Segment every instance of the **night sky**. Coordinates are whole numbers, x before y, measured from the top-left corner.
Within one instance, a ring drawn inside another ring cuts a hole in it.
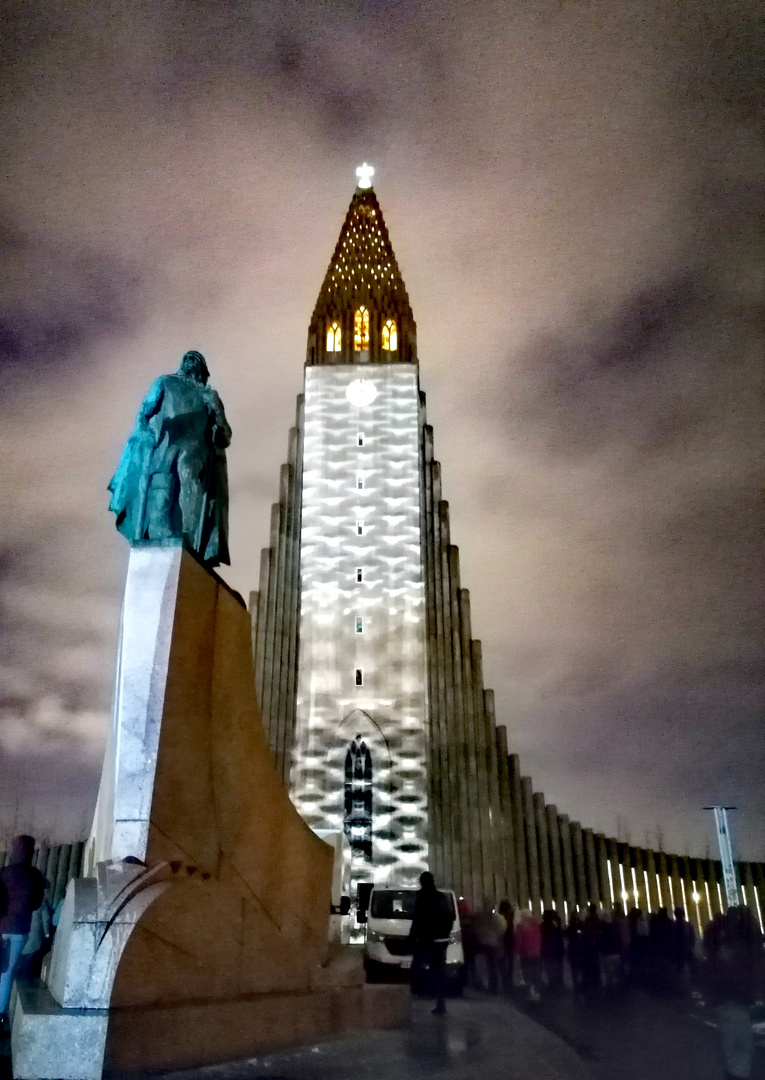
[[[376,167],[375,185],[417,321],[421,376],[477,636],[483,641],[486,679],[523,770],[561,811],[620,838],[696,855],[715,848],[706,803],[735,803],[734,832],[741,858],[765,859],[761,523],[756,496],[762,481],[762,197],[760,4],[753,1],[367,2],[50,2],[6,5],[0,37],[3,58],[0,349],[3,391],[0,418],[0,822],[66,838],[86,828],[94,803],[110,699],[127,544],[114,530],[106,487],[148,385],[192,347],[205,353],[234,432],[230,450],[232,565],[222,575],[245,596],[255,587],[301,380],[308,322],[363,160]]]

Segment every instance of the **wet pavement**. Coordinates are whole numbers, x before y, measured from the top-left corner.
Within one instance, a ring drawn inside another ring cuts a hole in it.
[[[416,1080],[444,1077],[450,1080],[570,1080],[592,1080],[592,1072],[566,1043],[506,1000],[468,994],[464,999],[450,1000],[445,1018],[432,1015],[433,1002],[414,1000],[410,1025],[394,1031],[369,1031],[287,1052],[271,1054],[235,1063],[163,1074],[165,1080],[344,1080]]]

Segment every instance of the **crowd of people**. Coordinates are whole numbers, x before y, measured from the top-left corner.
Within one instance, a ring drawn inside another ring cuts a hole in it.
[[[752,1022],[752,1006],[765,1002],[765,947],[757,919],[747,906],[734,906],[712,918],[700,940],[682,908],[676,908],[672,917],[665,907],[648,915],[638,908],[608,912],[590,904],[584,916],[575,911],[565,926],[558,912],[547,909],[539,920],[529,909],[517,910],[505,899],[496,911],[488,900],[475,914],[461,901],[460,914],[468,984],[495,994],[503,990],[532,1002],[568,990],[583,995],[623,992],[631,987],[661,995],[695,995],[715,1012],[726,1076],[750,1077],[754,1050]]]
[[[546,910],[540,919],[527,908],[516,909],[505,899],[496,910],[489,900],[475,914],[460,900],[460,919],[468,982],[490,992],[523,990],[531,1000],[537,1000],[542,992],[563,990],[588,991],[636,986],[661,993],[685,993],[697,984],[705,984],[711,993],[719,980],[734,942],[738,956],[741,941],[746,941],[752,980],[762,976],[763,943],[755,915],[746,907],[731,908],[727,914],[719,914],[708,925],[700,942],[682,907],[676,908],[672,917],[665,907],[649,915],[635,906],[626,914],[620,910],[604,911],[592,903],[583,915],[573,912],[566,926],[556,910]]]

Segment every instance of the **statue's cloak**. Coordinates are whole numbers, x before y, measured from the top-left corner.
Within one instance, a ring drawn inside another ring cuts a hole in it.
[[[210,566],[229,562],[228,539],[228,491],[225,449],[230,443],[231,434],[219,396],[213,390],[194,379],[181,375],[169,375],[158,378],[146,396],[109,488],[112,493],[110,508],[116,515],[116,527],[132,543],[181,537],[190,549]]]

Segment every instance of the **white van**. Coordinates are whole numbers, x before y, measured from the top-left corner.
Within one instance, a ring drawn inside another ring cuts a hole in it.
[[[371,891],[367,913],[366,936],[364,951],[364,966],[370,981],[410,970],[413,958],[409,936],[417,889],[400,889],[385,887],[375,887]],[[455,917],[446,952],[446,976],[451,989],[460,991],[464,983],[464,957],[460,924],[455,894],[450,890],[439,890],[450,899]]]

